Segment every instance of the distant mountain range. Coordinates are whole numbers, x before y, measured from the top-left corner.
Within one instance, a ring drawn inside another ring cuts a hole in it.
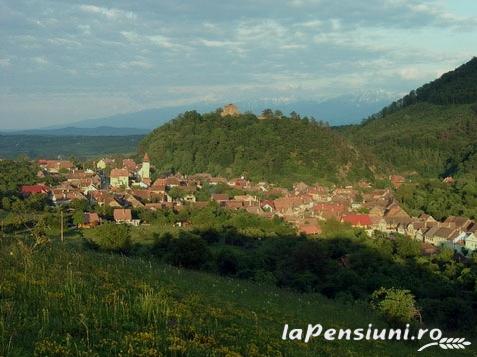
[[[71,126],[56,129],[55,128],[35,129],[16,131],[12,131],[0,132],[0,135],[17,135],[40,136],[131,136],[144,135],[148,133],[148,129],[121,127],[102,126],[96,127],[86,128]]]
[[[169,121],[181,113],[190,110],[195,110],[201,113],[213,111],[227,103],[199,103],[189,105],[161,108],[157,108],[99,118],[83,120],[63,125],[57,125],[36,129],[4,131],[0,133],[4,135],[72,136],[116,136],[143,135]],[[394,99],[382,93],[377,92],[355,95],[342,96],[320,101],[316,100],[272,100],[241,101],[235,102],[242,112],[249,111],[258,114],[267,108],[275,110],[281,110],[285,115],[294,111],[303,116],[312,116],[319,120],[326,121],[333,125],[339,125],[355,123],[377,111]]]

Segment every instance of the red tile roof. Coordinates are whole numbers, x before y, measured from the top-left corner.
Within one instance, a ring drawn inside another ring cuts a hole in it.
[[[115,221],[117,222],[122,221],[131,221],[132,219],[131,209],[114,209],[114,213],[113,213]]]
[[[354,226],[370,226],[372,223],[371,219],[369,215],[355,214],[351,214],[349,215],[345,215],[342,217],[342,221],[346,223],[349,223]]]
[[[129,173],[127,169],[112,169],[111,172],[110,177],[118,178],[121,177],[129,177]]]
[[[49,188],[47,186],[40,184],[36,184],[38,185],[23,185],[21,189],[21,192],[24,194],[45,194],[49,192]]]

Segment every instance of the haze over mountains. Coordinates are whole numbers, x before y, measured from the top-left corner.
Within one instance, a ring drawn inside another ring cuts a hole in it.
[[[172,119],[182,112],[193,109],[203,113],[212,111],[226,103],[197,103],[197,104],[148,109],[136,112],[120,114],[99,118],[89,119],[42,128],[36,128],[3,132],[9,134],[67,136],[73,135],[96,136],[109,136],[142,135]],[[281,110],[284,114],[288,114],[294,111],[303,116],[309,116],[327,122],[331,125],[339,125],[355,123],[379,110],[395,98],[386,93],[378,92],[367,92],[354,95],[345,95],[320,101],[316,100],[274,99],[250,101],[235,101],[242,112],[250,111],[258,115],[265,109]]]

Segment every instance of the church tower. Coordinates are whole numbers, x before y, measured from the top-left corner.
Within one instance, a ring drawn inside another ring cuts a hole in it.
[[[139,176],[140,176],[142,181],[146,183],[150,182],[150,161],[147,153],[145,153],[143,161],[141,168],[139,172]]]

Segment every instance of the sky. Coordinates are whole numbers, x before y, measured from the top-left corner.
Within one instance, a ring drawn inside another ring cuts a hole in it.
[[[477,1],[473,0],[288,0],[124,0],[102,1],[48,0],[0,0],[0,129],[33,128],[153,108],[211,103],[262,101],[292,102],[301,100],[316,101],[347,95],[369,95],[378,97],[397,98],[412,89],[468,61],[477,54]]]

